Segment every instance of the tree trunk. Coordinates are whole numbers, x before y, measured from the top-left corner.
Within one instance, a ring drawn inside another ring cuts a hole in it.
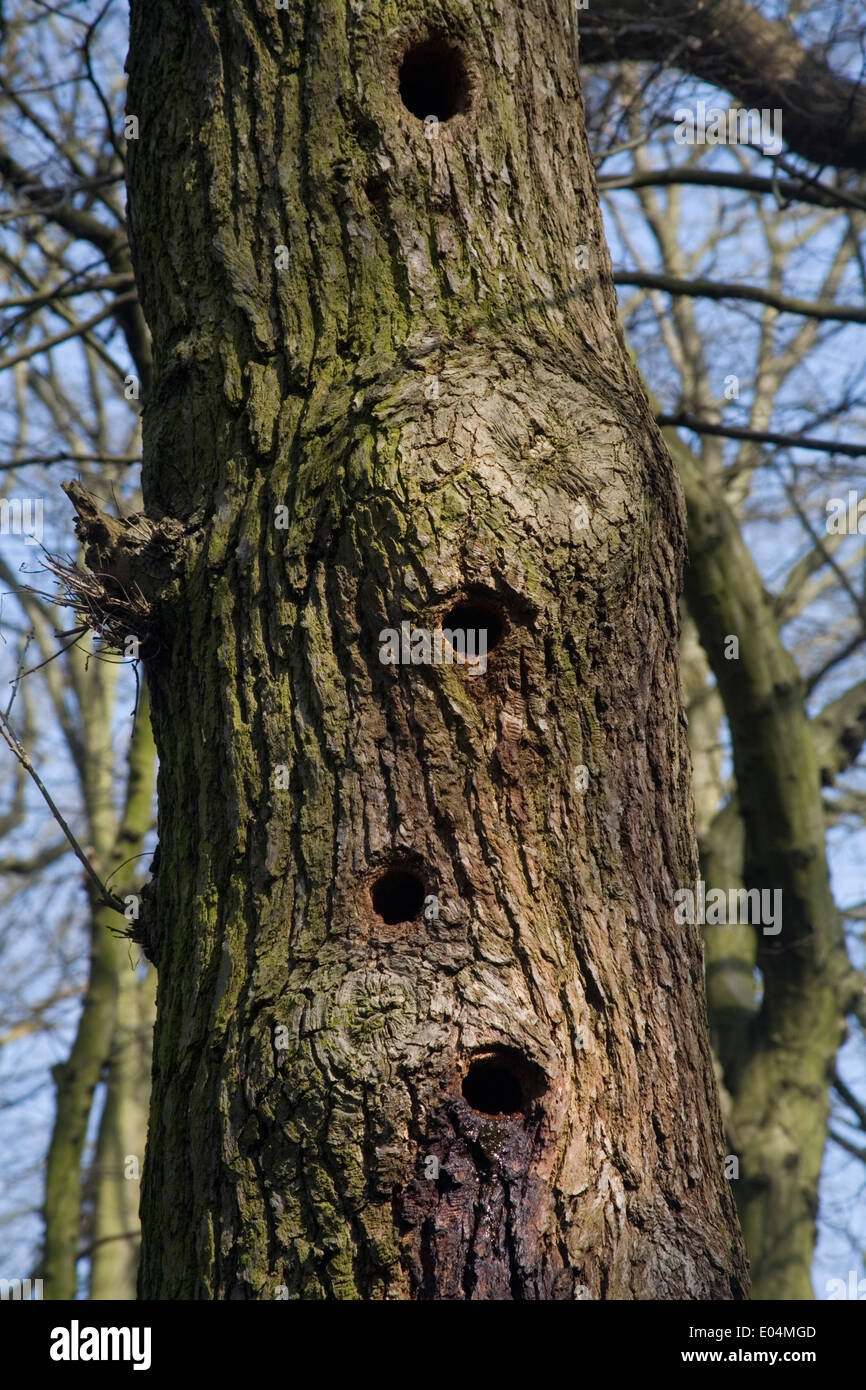
[[[705,858],[707,882],[777,892],[782,910],[773,928],[713,927],[708,955],[738,987],[725,1001],[718,975],[714,992],[717,1040],[733,1102],[729,1124],[742,1164],[736,1195],[754,1275],[754,1298],[809,1301],[820,1181],[835,1060],[844,1037],[846,1015],[854,1006],[860,984],[849,962],[839,916],[832,897],[826,853],[819,756],[799,671],[781,640],[774,612],[718,481],[699,468],[689,448],[670,437],[688,503],[690,552],[687,597],[727,712],[737,786],[736,813],[743,819],[739,838],[729,822],[715,838],[715,852]],[[747,988],[755,964],[761,972],[763,998],[752,1007]],[[737,659],[725,659],[728,636],[739,638]],[[719,933],[724,933],[728,953],[720,951]]]
[[[120,974],[115,1031],[108,1068],[106,1095],[91,1176],[94,1192],[89,1290],[90,1300],[134,1300],[136,1295],[140,1237],[139,1213],[140,1177],[147,1126],[155,988],[154,973],[151,969],[141,980],[135,971],[128,968]]]
[[[91,912],[91,946],[89,976],[70,1057],[53,1068],[56,1090],[56,1113],[46,1162],[43,1248],[36,1274],[44,1279],[46,1299],[62,1301],[76,1297],[85,1190],[81,1172],[94,1098],[103,1070],[117,1060],[117,1050],[126,1020],[122,1011],[130,979],[135,980],[129,945],[118,932],[116,911],[97,902],[91,883],[86,882]],[[68,668],[82,714],[82,789],[92,861],[98,871],[120,896],[130,893],[138,876],[140,848],[151,827],[155,754],[145,694],[129,743],[127,776],[121,817],[115,813],[113,766],[116,753],[112,735],[117,668],[105,662],[89,661],[75,653]],[[106,1194],[97,1182],[95,1225],[97,1241],[104,1238],[111,1223],[104,1203]],[[133,1232],[130,1260],[134,1271],[138,1246],[138,1232]],[[128,1284],[124,1292],[115,1284],[113,1293],[94,1297],[132,1297]],[[120,1078],[109,1077],[109,1115],[113,1108],[112,1094]],[[102,1259],[101,1253],[94,1257],[97,1271]],[[144,1051],[149,1045],[145,1028]]]
[[[676,659],[676,606],[685,519],[674,471],[620,337],[579,95],[574,8],[567,0],[417,5],[311,0],[278,10],[270,0],[133,0],[128,110],[140,123],[129,149],[131,227],[137,273],[154,345],[154,386],[144,414],[147,513],[184,524],[173,581],[151,588],[156,623],[148,669],[160,766],[160,851],[147,934],[160,973],[152,1109],[144,1182],[141,1293],[146,1298],[727,1299],[745,1296],[745,1259],[728,1184],[706,1027],[699,928],[674,924],[674,893],[698,875]],[[387,629],[487,631],[490,657],[474,666],[434,643],[431,661],[387,663]]]

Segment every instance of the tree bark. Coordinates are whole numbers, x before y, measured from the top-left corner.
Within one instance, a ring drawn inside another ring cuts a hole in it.
[[[160,767],[160,849],[148,933],[159,976],[152,1107],[143,1196],[142,1297],[167,1299],[728,1299],[746,1296],[746,1262],[729,1189],[705,1018],[700,929],[674,924],[674,893],[697,877],[675,643],[685,517],[674,471],[622,342],[578,90],[574,7],[565,0],[392,6],[311,0],[280,11],[265,0],[133,0],[128,111],[140,119],[129,157],[132,251],[154,349],[153,391],[144,413],[144,496],[149,517],[181,522],[187,540],[159,600],[158,646],[147,662]],[[383,629],[437,629],[462,602],[498,641],[483,675],[458,664],[382,664]]]

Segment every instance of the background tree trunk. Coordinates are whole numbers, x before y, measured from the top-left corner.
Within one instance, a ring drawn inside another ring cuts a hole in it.
[[[46,1161],[43,1246],[36,1274],[44,1279],[46,1299],[61,1301],[75,1298],[78,1287],[78,1264],[87,1220],[84,1210],[88,1194],[82,1168],[95,1094],[107,1064],[109,1072],[106,1103],[101,1123],[92,1191],[93,1211],[88,1243],[98,1242],[91,1269],[91,1295],[96,1298],[134,1298],[139,1241],[137,1210],[138,1183],[126,1182],[118,1148],[141,1155],[145,1133],[153,991],[151,983],[135,978],[134,951],[119,932],[117,912],[99,902],[91,884],[87,882],[91,919],[90,969],[75,1038],[68,1060],[55,1065],[56,1113]],[[145,691],[128,747],[128,767],[120,815],[114,807],[112,724],[117,666],[75,654],[69,667],[82,713],[82,789],[92,862],[120,896],[132,893],[140,875],[141,848],[151,827],[155,757]],[[134,1024],[126,1009],[136,996]],[[129,1027],[136,1036],[130,1048]],[[109,1198],[111,1183],[119,1184]]]
[[[106,1095],[91,1178],[93,1189],[92,1250],[89,1289],[90,1300],[133,1300],[136,1296],[140,1235],[139,1221],[140,1179],[147,1122],[155,993],[154,972],[150,969],[142,979],[130,968],[120,974],[116,1025],[108,1068]]]
[[[743,834],[716,834],[714,855],[704,856],[709,883],[744,883],[747,889],[779,889],[783,913],[776,933],[728,926],[713,929],[708,958],[720,962],[720,934],[727,938],[727,978],[735,977],[735,961],[743,967],[740,984],[752,963],[760,968],[764,995],[750,1017],[745,1000],[715,998],[719,1052],[733,1102],[729,1125],[744,1166],[735,1192],[754,1272],[754,1297],[810,1300],[816,1212],[834,1063],[844,1035],[846,1014],[854,1007],[859,982],[848,961],[839,916],[832,897],[826,858],[819,755],[797,666],[781,642],[771,600],[746,549],[721,486],[697,468],[690,450],[674,436],[668,441],[678,463],[688,505],[690,548],[687,595],[728,714]],[[737,660],[725,659],[726,637],[734,632],[740,637]]]
[[[128,111],[140,120],[129,163],[133,255],[154,347],[154,386],[145,414],[144,496],[150,516],[179,518],[187,530],[176,579],[160,593],[159,640],[148,667],[160,769],[160,858],[148,935],[160,971],[153,1096],[143,1199],[142,1296],[154,1298],[743,1298],[746,1261],[728,1186],[704,1009],[700,928],[674,925],[674,892],[698,876],[676,661],[676,605],[685,521],[676,478],[621,338],[579,98],[574,8],[568,3],[387,5],[314,0],[279,11],[265,0],[189,4],[133,0]],[[404,623],[434,631],[462,602],[500,639],[482,676],[459,666],[382,664],[379,633]]]

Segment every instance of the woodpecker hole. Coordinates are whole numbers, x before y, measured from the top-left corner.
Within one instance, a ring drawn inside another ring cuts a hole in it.
[[[467,110],[469,97],[469,80],[462,54],[458,46],[444,37],[433,36],[410,46],[403,59],[399,74],[399,87],[401,99],[408,110],[422,122],[427,116],[434,116],[442,123]]]
[[[519,1081],[508,1068],[493,1060],[473,1062],[464,1080],[462,1089],[464,1097],[473,1110],[489,1115],[512,1114],[521,1111],[524,1101],[522,1089]]]
[[[394,869],[386,872],[373,884],[371,896],[374,910],[387,925],[397,925],[415,920],[420,916],[425,902],[425,890],[421,879],[411,871]]]
[[[369,202],[377,211],[381,211],[385,206],[387,201],[387,182],[383,174],[373,174],[364,181],[364,192]]]
[[[486,672],[487,667],[487,656],[499,645],[506,633],[506,623],[503,614],[494,604],[472,599],[465,599],[453,606],[441,619],[441,629],[445,641],[457,657],[458,661],[467,665],[473,674]]]
[[[462,1095],[473,1111],[490,1116],[518,1114],[525,1111],[530,1100],[540,1095],[544,1089],[544,1078],[539,1068],[512,1049],[497,1047],[477,1056],[471,1061],[462,1083]]]

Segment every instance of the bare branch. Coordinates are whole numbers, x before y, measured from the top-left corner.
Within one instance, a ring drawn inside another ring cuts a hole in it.
[[[637,170],[620,175],[601,176],[598,181],[601,191],[633,190],[643,187],[661,187],[692,185],[758,193],[787,201],[797,201],[827,208],[850,206],[866,210],[866,198],[857,197],[846,191],[804,179],[777,179],[725,171],[678,166],[673,168]]]
[[[824,707],[812,720],[824,784],[832,784],[837,775],[855,762],[866,740],[866,681],[859,681]]]
[[[713,4],[684,0],[617,0],[580,14],[580,57],[583,64],[631,59],[640,62],[665,60],[734,95],[745,107],[780,108],[783,112],[785,137],[789,148],[820,164],[866,170],[866,91],[862,83],[833,71],[822,52],[805,47],[786,23],[768,19],[745,0],[714,0]]]
[[[776,293],[768,288],[719,282],[702,279],[685,280],[670,276],[639,271],[616,271],[613,278],[615,284],[662,290],[674,295],[715,300],[738,299],[763,304],[782,312],[816,319],[846,322],[866,323],[866,306],[848,306],[820,301],[800,300]]]
[[[687,412],[681,411],[674,414],[659,414],[654,418],[661,427],[686,428],[699,434],[765,443],[785,448],[793,447],[856,458],[866,456],[866,445],[857,445],[825,439],[817,439],[807,436],[766,431],[760,431],[703,421]]]
[[[76,337],[84,335],[97,324],[114,314],[118,305],[132,301],[136,298],[135,290],[118,297],[96,314],[65,331],[51,336],[23,350],[17,354],[0,362],[0,371],[10,368]]]
[[[83,849],[75,837],[34,767],[28,755],[22,747],[8,723],[4,714],[0,713],[0,735],[23,767],[33,780],[67,839],[76,856],[98,891],[98,901],[120,913],[125,914],[125,905],[122,899],[110,892],[97,875]]]

